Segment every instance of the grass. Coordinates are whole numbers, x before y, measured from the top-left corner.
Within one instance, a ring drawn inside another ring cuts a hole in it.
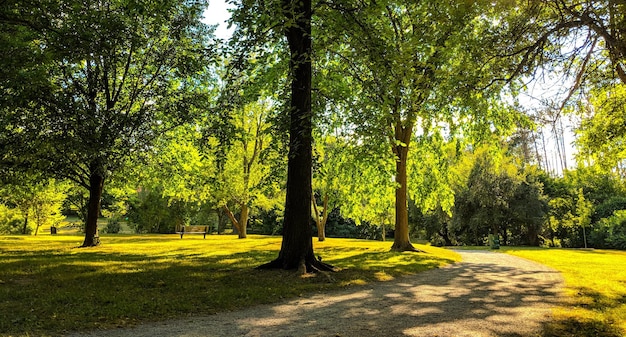
[[[84,238],[74,235],[0,236],[0,336],[50,336],[75,331],[129,326],[142,321],[153,321],[232,310],[257,304],[270,303],[308,293],[328,291],[387,280],[441,266],[459,260],[458,253],[427,246],[418,246],[430,254],[389,252],[390,242],[332,239],[321,243],[314,241],[315,251],[324,261],[343,269],[337,273],[306,278],[289,271],[260,271],[253,268],[274,259],[280,249],[281,237],[252,236],[244,241],[232,236],[192,236],[181,239],[175,235],[106,235],[102,236],[102,245],[94,248],[76,248]]]
[[[611,337],[626,336],[626,252],[620,251],[528,248],[514,248],[502,247],[504,252],[538,262],[551,267],[561,272],[565,278],[566,286],[566,296],[565,303],[554,311],[554,319],[545,329],[544,336],[598,336]]]

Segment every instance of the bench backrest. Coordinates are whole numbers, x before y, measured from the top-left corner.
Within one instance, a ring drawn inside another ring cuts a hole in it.
[[[192,232],[208,233],[208,226],[190,225],[187,226],[177,225],[176,231],[179,232],[194,233]]]

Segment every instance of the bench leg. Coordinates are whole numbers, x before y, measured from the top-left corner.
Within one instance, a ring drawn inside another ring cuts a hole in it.
[[[184,233],[181,233],[180,236],[182,240]]]
[[[204,234],[204,239],[206,239],[206,232],[202,234]]]

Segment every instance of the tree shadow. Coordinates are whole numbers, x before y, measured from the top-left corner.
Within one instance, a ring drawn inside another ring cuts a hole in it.
[[[561,278],[558,272],[538,265],[527,263],[522,267],[498,263],[496,258],[485,255],[487,260],[481,262],[461,263],[411,276],[397,278],[393,281],[339,291],[327,292],[304,298],[217,315],[186,320],[182,322],[170,322],[159,327],[159,334],[174,336],[204,335],[217,336],[433,336],[526,336],[537,335],[550,316],[551,306],[559,304]],[[156,332],[141,326],[121,334],[117,331],[109,331],[101,336],[120,336],[124,335],[149,336]],[[359,259],[377,258],[364,253]]]

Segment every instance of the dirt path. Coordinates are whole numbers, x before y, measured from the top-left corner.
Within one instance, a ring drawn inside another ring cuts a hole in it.
[[[272,305],[259,306],[235,312],[222,313],[210,316],[141,325],[134,328],[94,332],[90,335],[74,335],[81,336],[132,337],[178,336],[183,337],[212,336],[273,336],[277,337],[298,336],[474,336],[537,336],[541,329],[541,324],[550,319],[550,307],[557,303],[562,284],[562,278],[558,272],[539,264],[505,254],[477,251],[460,251],[464,262],[389,282],[374,284],[367,288],[354,289],[327,294],[320,294]]]

